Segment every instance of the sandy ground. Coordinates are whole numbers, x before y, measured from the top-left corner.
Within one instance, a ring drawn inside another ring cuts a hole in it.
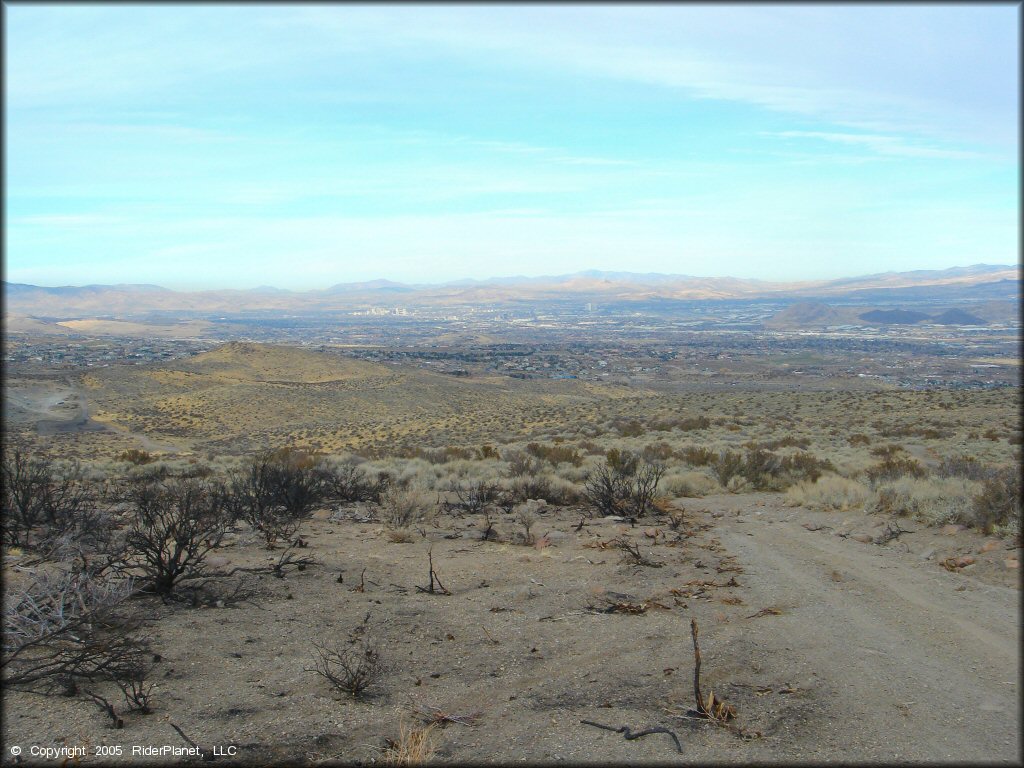
[[[385,739],[397,738],[401,724],[420,724],[416,709],[475,717],[471,724],[450,723],[436,731],[437,759],[450,762],[862,762],[949,761],[1020,762],[1019,601],[1019,553],[1012,543],[985,538],[974,532],[928,529],[901,519],[905,533],[885,544],[874,544],[887,520],[865,514],[831,515],[783,506],[779,494],[749,494],[678,500],[688,513],[681,530],[671,531],[664,516],[634,527],[611,519],[584,520],[573,509],[544,513],[533,532],[547,535],[539,547],[520,544],[522,528],[506,517],[498,527],[504,543],[479,541],[479,519],[445,517],[408,543],[391,543],[382,527],[352,507],[332,521],[325,510],[303,530],[317,564],[281,579],[262,577],[254,604],[194,608],[146,600],[158,662],[155,713],[125,715],[125,729],[114,731],[93,704],[10,692],[5,695],[4,762],[12,763],[10,747],[85,746],[84,762],[168,764],[177,760],[130,755],[133,746],[186,745],[169,724],[175,723],[204,748],[238,748],[219,763],[380,762]],[[338,694],[308,669],[314,664],[313,642],[345,641],[364,634],[379,638],[389,670],[363,700]],[[736,731],[679,717],[693,704],[691,617],[700,624],[703,688],[737,707]],[[239,532],[214,558],[216,566],[255,565],[273,558],[249,533]],[[584,719],[638,730],[662,725],[679,735],[682,755],[664,733],[633,740],[580,723]],[[638,543],[643,556],[661,567],[625,564],[621,552],[605,544],[620,535]],[[423,594],[430,546],[437,573],[451,595]],[[976,563],[950,572],[941,561],[970,552]],[[123,747],[121,759],[92,756],[97,744]],[[643,613],[606,612],[615,604],[634,606]]]

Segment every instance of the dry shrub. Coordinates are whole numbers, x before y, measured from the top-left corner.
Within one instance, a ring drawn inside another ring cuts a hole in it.
[[[873,486],[908,476],[912,478],[924,478],[927,474],[926,470],[916,459],[894,455],[888,455],[882,461],[869,468],[866,473],[869,481]]]
[[[691,446],[685,447],[677,453],[685,462],[691,466],[696,467],[712,465],[716,462],[718,455],[714,450],[701,446]]]
[[[379,508],[381,520],[388,528],[396,530],[406,528],[414,523],[429,517],[434,510],[435,505],[430,496],[421,488],[414,486],[403,488],[393,486],[388,488],[380,494]]]
[[[566,462],[578,467],[582,462],[583,458],[576,449],[569,446],[547,445],[539,444],[535,442],[531,442],[526,447],[527,452],[538,459],[547,461],[553,465]]]
[[[531,530],[536,523],[538,519],[534,505],[526,503],[519,506],[515,509],[517,521],[522,525],[524,530],[523,539],[523,544],[529,546],[535,543],[534,537]]]
[[[1011,534],[1019,534],[1021,522],[1021,479],[1016,469],[1011,467],[998,470],[985,480],[980,491],[972,498],[971,523],[987,534],[1002,530]]]
[[[305,670],[314,672],[329,682],[335,690],[357,697],[380,680],[386,671],[376,641],[369,637],[364,637],[352,645],[343,644],[327,645],[314,644],[317,653],[314,668]]]
[[[820,477],[814,481],[803,481],[789,488],[786,493],[786,503],[791,506],[802,506],[813,509],[836,510],[844,511],[865,506],[871,498],[871,490],[862,483],[844,477],[829,474]]]
[[[117,460],[137,465],[142,465],[151,463],[156,460],[154,456],[147,451],[134,448],[123,451],[123,452],[117,456]]]
[[[37,575],[23,590],[6,592],[4,599],[3,653],[0,661],[5,685],[40,692],[74,693],[82,681],[108,679],[130,688],[135,684],[143,685],[149,657],[149,641],[142,633],[142,614],[128,601],[135,589],[132,580],[95,577],[83,571],[58,573]]]
[[[419,764],[429,761],[436,753],[437,727],[434,723],[420,728],[412,728],[403,721],[399,727],[399,735],[397,740],[389,740],[383,756],[383,762],[387,765],[410,765]]]
[[[718,483],[704,472],[693,470],[668,474],[661,481],[660,490],[669,496],[695,498],[718,492],[722,489]]]
[[[972,501],[978,488],[978,484],[963,478],[935,478],[926,480],[918,478],[904,477],[884,484],[878,487],[875,507],[876,511],[887,514],[910,517],[930,525],[940,525],[950,523],[972,524]]]

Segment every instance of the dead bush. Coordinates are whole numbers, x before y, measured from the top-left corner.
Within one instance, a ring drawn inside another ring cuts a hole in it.
[[[4,597],[3,655],[0,661],[5,685],[41,692],[74,694],[82,680],[111,680],[132,690],[135,682],[144,680],[151,658],[148,639],[143,636],[141,615],[127,601],[136,587],[130,579],[99,578],[82,571],[60,572],[37,576],[22,590],[8,592]]]
[[[653,501],[657,493],[658,484],[665,472],[664,465],[641,460],[637,455],[612,449],[604,463],[588,473],[584,483],[583,496],[600,514],[641,518],[652,510]]]
[[[481,479],[468,481],[452,481],[449,488],[456,495],[458,502],[455,506],[461,511],[471,514],[479,514],[498,501],[500,494],[500,489],[497,483]]]
[[[289,449],[257,453],[242,470],[233,474],[230,481],[230,494],[227,498],[233,517],[243,520],[263,536],[268,548],[273,548],[278,540],[291,538],[316,506],[326,500],[332,492],[349,491],[351,486],[346,486],[346,478],[329,470],[322,458]]]
[[[227,493],[223,485],[204,480],[179,479],[138,485],[130,494],[131,511],[129,529],[125,539],[124,568],[140,570],[147,590],[164,597],[170,596],[180,582],[205,576],[205,559],[209,552],[218,546],[232,524],[233,518],[227,504]]]
[[[313,668],[305,671],[314,672],[327,681],[335,690],[356,697],[362,694],[380,681],[386,670],[380,654],[377,641],[368,635],[348,642],[332,645],[313,644],[317,655]]]
[[[2,462],[3,514],[3,539],[8,545],[35,548],[66,536],[89,536],[96,533],[98,494],[94,485],[87,481],[79,464],[75,463],[60,465],[45,457],[32,454],[22,446],[5,446]]]

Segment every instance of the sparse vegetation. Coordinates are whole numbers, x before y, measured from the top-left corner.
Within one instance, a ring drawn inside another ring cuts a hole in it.
[[[115,594],[108,610],[85,589],[80,602],[95,616],[66,635],[19,652],[5,632],[3,679],[8,682],[58,651],[74,670],[8,686],[20,711],[43,711],[40,722],[53,722],[64,705],[23,692],[74,693],[104,714],[80,729],[94,737],[109,726],[130,728],[147,740],[169,735],[164,711],[205,744],[243,730],[247,739],[301,743],[312,759],[382,760],[380,723],[405,702],[431,712],[475,712],[473,718],[438,719],[425,729],[400,729],[382,759],[402,764],[431,758],[444,726],[457,731],[482,722],[473,739],[451,738],[443,758],[476,760],[488,749],[500,756],[501,715],[636,706],[637,718],[607,721],[648,725],[665,713],[621,692],[621,680],[645,680],[653,702],[669,701],[678,694],[679,648],[669,644],[684,613],[707,617],[707,646],[721,654],[724,669],[748,669],[747,645],[721,642],[747,632],[766,632],[781,609],[754,602],[748,587],[760,578],[787,592],[795,616],[801,598],[769,564],[786,557],[812,594],[820,579],[840,616],[848,600],[864,611],[855,564],[886,549],[886,579],[926,574],[1011,584],[1020,524],[1019,484],[1013,474],[1016,401],[1007,392],[827,391],[756,391],[757,383],[733,391],[639,392],[612,377],[588,390],[558,381],[538,397],[529,381],[494,386],[482,377],[457,377],[453,389],[418,390],[427,374],[400,364],[368,379],[341,378],[339,368],[279,367],[245,379],[223,353],[215,375],[199,359],[187,376],[167,365],[150,369],[160,380],[168,411],[155,409],[146,391],[123,388],[117,402],[96,383],[92,402],[113,422],[152,436],[158,455],[130,448],[137,438],[110,431],[57,436],[50,445],[29,435],[25,479],[24,516],[6,493],[10,452],[5,452],[5,515],[32,522],[5,536],[8,610],[31,588],[37,605],[46,589],[33,581],[73,574]],[[771,657],[755,658],[758,668],[729,694],[740,725],[763,726],[767,704],[802,717],[821,695],[777,682],[792,677]],[[52,522],[40,501],[66,480],[81,494],[67,528]],[[344,634],[370,610],[381,617],[379,633],[369,639],[367,622]],[[721,530],[752,533],[740,556]],[[882,414],[897,413],[904,424],[884,438]],[[748,561],[763,546],[774,546],[772,560]],[[229,692],[222,706],[207,696],[216,686]],[[97,672],[109,652],[126,662]],[[679,497],[709,497],[683,511]],[[295,482],[295,495],[269,489]],[[724,715],[716,694],[708,709]],[[245,589],[228,579],[246,573]],[[826,542],[822,555],[805,541]],[[553,722],[550,738],[565,736]],[[216,374],[232,384],[209,384]],[[827,560],[837,546],[845,557]],[[697,727],[686,738],[705,739]]]

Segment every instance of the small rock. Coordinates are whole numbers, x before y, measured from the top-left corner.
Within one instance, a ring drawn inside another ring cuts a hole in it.
[[[968,555],[964,555],[957,558],[955,563],[957,567],[961,568],[969,566],[975,564],[975,557]]]
[[[935,548],[930,548],[920,554],[920,558],[923,560],[930,560],[934,558],[935,554]]]
[[[870,543],[873,541],[873,537],[871,535],[862,533],[854,534],[849,537],[849,538],[862,543]]]
[[[991,539],[986,541],[979,547],[978,552],[981,553],[986,553],[994,550],[1000,547],[1000,542],[997,540],[993,540]]]
[[[1005,567],[1009,569],[1015,569],[1019,568],[1019,561],[1014,558],[1007,558],[1004,562]]]
[[[951,536],[965,530],[964,526],[955,524],[947,524],[942,527],[941,532],[942,535]]]
[[[817,531],[823,527],[819,524],[811,522],[805,522],[801,526],[810,531]]]

